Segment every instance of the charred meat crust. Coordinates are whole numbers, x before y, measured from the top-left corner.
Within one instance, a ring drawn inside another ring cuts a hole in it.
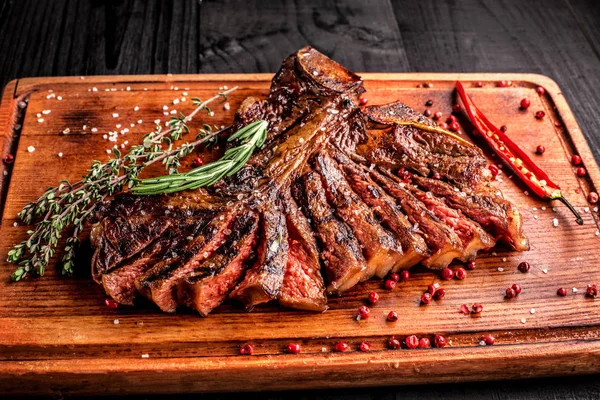
[[[442,268],[455,258],[467,260],[497,239],[519,250],[529,249],[518,210],[492,187],[486,161],[478,148],[436,127],[435,123],[400,102],[360,109],[359,96],[365,91],[360,77],[308,46],[287,57],[272,81],[269,95],[263,100],[252,96],[243,101],[236,113],[232,131],[260,119],[268,122],[266,141],[239,172],[208,188],[167,195],[143,197],[124,194],[98,204],[91,219],[93,225],[90,237],[93,248],[92,275],[118,303],[132,305],[141,293],[165,311],[173,312],[182,304],[205,316],[227,298],[239,299],[250,311],[255,305],[277,299],[281,306],[320,312],[327,308],[326,293],[337,294],[374,275],[379,277],[421,262],[430,268]],[[238,144],[225,142],[226,133],[219,137],[225,149]],[[406,179],[406,173],[412,174],[412,181]],[[396,177],[401,171],[405,181]]]

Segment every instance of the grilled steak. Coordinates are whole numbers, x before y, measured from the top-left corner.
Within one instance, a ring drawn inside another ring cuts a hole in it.
[[[124,193],[98,205],[92,218],[93,276],[118,303],[132,305],[143,294],[165,312],[174,312],[178,306],[191,307],[204,317],[227,299],[236,299],[249,310],[259,304],[277,300],[284,307],[321,312],[327,309],[327,294],[338,295],[363,280],[419,264],[438,269],[447,266],[453,259],[470,260],[482,249],[501,241],[520,251],[529,249],[518,210],[492,184],[482,151],[401,103],[359,108],[359,96],[365,91],[360,77],[308,46],[287,58],[273,79],[269,95],[264,99],[249,97],[239,106],[233,124],[236,129],[261,119],[269,122],[265,143],[237,173],[208,188],[167,195],[139,197]]]

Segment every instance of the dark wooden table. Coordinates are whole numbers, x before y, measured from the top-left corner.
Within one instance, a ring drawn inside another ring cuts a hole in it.
[[[9,80],[28,76],[180,73],[275,72],[284,57],[308,43],[356,72],[528,72],[544,74],[557,81],[571,106],[596,158],[600,161],[600,4],[597,0],[455,0],[446,2],[431,0],[398,1],[388,0],[324,1],[178,0],[105,0],[4,0],[0,6],[0,83],[3,87]],[[388,399],[400,398],[415,399],[596,399],[600,398],[600,377],[579,377],[560,379],[430,386],[268,394],[264,398]],[[238,398],[239,394],[204,396],[215,399]]]

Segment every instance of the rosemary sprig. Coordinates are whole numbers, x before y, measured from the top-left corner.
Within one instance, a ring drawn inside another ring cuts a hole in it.
[[[67,239],[62,261],[62,274],[72,274],[75,260],[75,250],[79,242],[79,235],[83,231],[85,219],[91,214],[94,204],[127,188],[133,188],[139,181],[138,176],[143,169],[157,162],[161,162],[168,173],[177,173],[181,158],[189,154],[200,144],[208,143],[230,127],[207,131],[205,127],[196,137],[194,142],[184,143],[178,147],[173,146],[174,142],[181,139],[190,130],[187,124],[200,112],[208,109],[208,104],[234,91],[236,87],[218,94],[205,101],[198,99],[193,100],[196,107],[189,115],[174,117],[167,123],[167,130],[158,125],[154,131],[144,136],[142,144],[134,146],[123,157],[117,147],[113,148],[114,158],[105,163],[94,161],[84,177],[76,183],[61,181],[58,186],[49,188],[36,200],[27,204],[17,216],[28,225],[41,218],[35,225],[34,229],[28,231],[29,238],[18,244],[8,252],[8,261],[19,265],[12,275],[13,280],[18,281],[30,274],[43,275],[46,267],[54,255],[60,238],[65,230],[73,228],[71,235]]]
[[[209,186],[217,182],[227,176],[231,176],[241,169],[246,163],[252,154],[254,150],[259,148],[263,145],[266,138],[268,122],[260,120],[248,125],[242,128],[228,138],[229,142],[236,140],[240,142],[239,146],[228,149],[220,159],[202,166],[196,168],[186,173],[169,175],[142,180],[139,185],[131,189],[133,193],[139,195],[151,195],[165,193],[169,193]]]

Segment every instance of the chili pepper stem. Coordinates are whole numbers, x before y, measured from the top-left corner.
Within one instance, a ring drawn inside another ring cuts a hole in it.
[[[570,211],[575,215],[577,224],[582,225],[585,223],[580,215],[564,196],[560,195],[562,196],[555,198],[555,199],[560,201],[569,208]]]

